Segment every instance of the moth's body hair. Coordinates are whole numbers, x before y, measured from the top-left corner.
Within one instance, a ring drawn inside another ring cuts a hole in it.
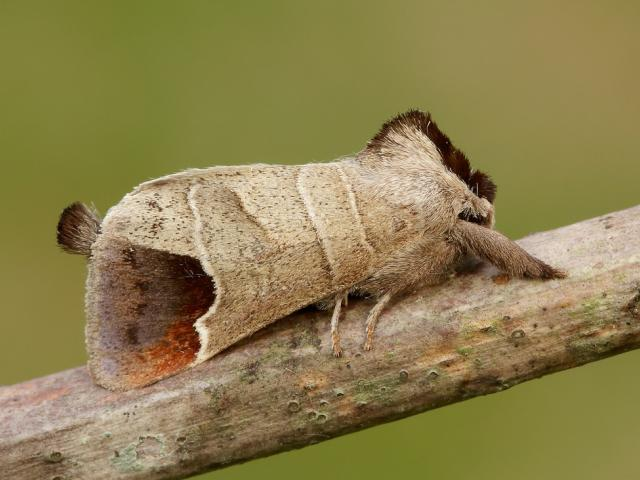
[[[375,327],[386,306],[399,294],[422,286],[442,283],[473,255],[489,261],[512,276],[546,279],[560,278],[565,274],[535,258],[493,229],[496,187],[487,174],[472,169],[466,156],[453,145],[428,114],[413,110],[388,121],[359,154],[329,163],[292,166],[257,165],[195,169],[144,182],[108,212],[99,235],[100,221],[85,208],[76,203],[63,212],[58,231],[59,242],[66,250],[91,256],[87,298],[89,366],[98,383],[114,389],[125,389],[148,384],[205,360],[266,325],[299,308],[312,304],[332,311],[330,327],[333,355],[342,356],[338,322],[349,295],[369,297],[375,302],[367,318],[364,349],[372,349]],[[175,275],[173,285],[166,275]]]

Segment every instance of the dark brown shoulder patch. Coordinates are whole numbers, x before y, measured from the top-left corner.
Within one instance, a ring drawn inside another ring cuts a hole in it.
[[[489,202],[493,203],[495,199],[497,187],[488,175],[480,171],[475,171],[470,177],[467,183],[473,192],[480,197],[486,198]]]
[[[447,135],[442,132],[429,113],[418,110],[410,110],[397,116],[383,124],[380,130],[368,143],[366,148],[371,151],[379,150],[384,147],[390,147],[389,136],[391,132],[400,133],[408,127],[413,128],[423,133],[433,142],[440,152],[444,165],[466,183],[475,194],[488,200],[493,203],[496,193],[497,187],[488,175],[479,171],[473,171],[465,154],[454,146]]]

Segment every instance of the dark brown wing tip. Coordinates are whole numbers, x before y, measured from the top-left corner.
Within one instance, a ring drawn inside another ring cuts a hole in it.
[[[57,226],[57,243],[64,251],[73,254],[81,254],[89,257],[91,251],[91,247],[95,241],[100,231],[101,220],[96,211],[80,202],[75,202],[63,210]]]
[[[497,187],[488,175],[480,171],[473,170],[468,159],[463,152],[454,146],[447,135],[440,130],[430,113],[416,109],[412,109],[398,115],[384,123],[376,135],[367,143],[366,151],[373,152],[378,152],[385,148],[392,147],[394,143],[389,140],[390,133],[401,133],[403,129],[412,128],[422,133],[434,143],[441,155],[443,164],[463,181],[478,196],[486,199],[492,203],[495,199]]]

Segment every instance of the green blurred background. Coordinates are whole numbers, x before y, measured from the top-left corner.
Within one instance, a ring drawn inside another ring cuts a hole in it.
[[[10,384],[82,364],[85,360],[83,341],[84,259],[63,255],[55,246],[55,227],[60,210],[73,200],[92,201],[103,212],[140,181],[189,167],[257,162],[299,163],[328,160],[359,150],[385,119],[412,106],[432,111],[440,125],[468,155],[475,166],[491,173],[498,184],[497,227],[513,238],[639,204],[638,117],[640,113],[640,7],[638,2],[374,2],[54,1],[0,1],[0,157],[2,162],[0,262],[1,267],[0,384]],[[443,479],[638,478],[640,421],[639,351],[531,382],[502,393],[473,400],[305,448],[198,477],[202,479],[294,479],[419,477]]]

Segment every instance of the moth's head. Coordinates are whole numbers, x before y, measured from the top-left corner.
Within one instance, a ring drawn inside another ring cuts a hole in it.
[[[477,224],[489,228],[493,228],[495,223],[494,207],[487,199],[473,195],[466,198],[457,209],[457,217],[462,220]]]
[[[429,189],[435,184],[450,206],[452,214],[463,220],[478,224],[490,228],[494,225],[494,203],[497,187],[486,173],[472,169],[469,161],[463,152],[454,146],[447,135],[442,132],[429,113],[416,110],[411,110],[387,121],[361,154],[362,159],[374,158],[378,161],[393,163],[404,158],[403,171],[409,174],[418,175],[422,172],[427,171]],[[406,167],[407,161],[417,163],[417,171]]]

